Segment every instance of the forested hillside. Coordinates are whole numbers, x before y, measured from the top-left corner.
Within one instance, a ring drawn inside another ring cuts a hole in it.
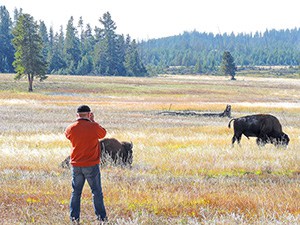
[[[143,41],[139,45],[143,61],[146,65],[150,65],[154,68],[161,70],[168,68],[170,73],[173,69],[177,72],[181,70],[189,70],[196,73],[212,73],[217,71],[221,63],[223,51],[229,51],[235,59],[236,66],[272,66],[276,65],[299,66],[300,60],[300,29],[296,28],[291,30],[267,30],[263,33],[247,34],[219,34],[215,35],[211,33],[200,33],[196,31],[190,32],[184,32],[183,34],[154,40]]]
[[[37,29],[43,44],[42,55],[47,67],[47,74],[111,75],[116,76],[146,76],[159,73],[184,74],[214,74],[219,73],[223,53],[228,51],[232,55],[235,63],[239,68],[255,66],[289,66],[299,69],[300,59],[300,28],[281,30],[267,30],[263,33],[245,34],[226,34],[200,33],[196,31],[188,32],[174,36],[137,42],[128,35],[116,34],[117,26],[108,11],[98,20],[101,26],[93,28],[81,18],[76,22],[71,16],[64,30],[63,25],[58,32],[54,32],[52,27],[48,28],[43,21],[36,21]],[[16,71],[13,65],[16,51],[12,43],[15,36],[23,37],[21,33],[14,33],[18,19],[23,12],[16,9],[12,20],[5,6],[0,6],[0,73],[12,73]]]

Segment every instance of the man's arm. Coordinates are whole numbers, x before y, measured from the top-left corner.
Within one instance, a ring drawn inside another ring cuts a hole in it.
[[[101,139],[105,137],[107,132],[106,132],[105,128],[104,128],[98,123],[94,121],[94,115],[92,112],[89,114],[89,118],[90,120],[98,125],[97,131],[97,135],[99,139]]]
[[[106,133],[106,129],[102,127],[102,126],[97,123],[98,127],[97,132],[98,139],[101,139],[105,137],[107,132]]]

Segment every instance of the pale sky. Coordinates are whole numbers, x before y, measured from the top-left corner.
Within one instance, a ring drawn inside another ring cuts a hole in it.
[[[116,24],[117,28],[116,33],[125,35],[129,34],[133,38],[140,40],[171,36],[181,34],[185,31],[192,31],[220,33],[248,33],[258,31],[264,32],[267,29],[292,29],[300,26],[299,0],[86,0],[82,1],[76,0],[0,0],[0,5],[5,5],[13,19],[13,8],[22,8],[24,13],[28,13],[33,16],[36,21],[43,20],[48,28],[52,26],[55,32],[58,31],[61,24],[65,30],[67,23],[72,15],[74,18],[74,25],[77,25],[79,18],[81,15],[85,24],[89,23],[93,28],[96,26],[102,27],[98,19],[106,12],[110,12],[112,19]]]

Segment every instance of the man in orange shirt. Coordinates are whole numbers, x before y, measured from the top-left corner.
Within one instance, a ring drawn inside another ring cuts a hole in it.
[[[72,191],[70,203],[70,218],[73,224],[79,224],[80,216],[80,203],[82,190],[86,179],[92,191],[95,214],[99,221],[107,221],[106,211],[104,205],[101,181],[101,176],[99,167],[100,159],[100,152],[99,139],[105,138],[106,132],[104,128],[94,121],[94,116],[88,105],[82,105],[77,108],[77,120],[73,123],[69,125],[65,131],[65,135],[70,141],[72,145],[70,159],[72,175]]]

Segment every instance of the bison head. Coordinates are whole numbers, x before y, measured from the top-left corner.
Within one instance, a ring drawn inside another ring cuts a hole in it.
[[[271,141],[271,143],[277,146],[286,146],[284,147],[288,146],[290,140],[288,135],[282,132],[282,133],[279,134],[274,137]]]
[[[282,133],[282,134],[279,141],[280,141],[280,144],[284,146],[288,146],[290,140],[288,135],[284,133]]]

